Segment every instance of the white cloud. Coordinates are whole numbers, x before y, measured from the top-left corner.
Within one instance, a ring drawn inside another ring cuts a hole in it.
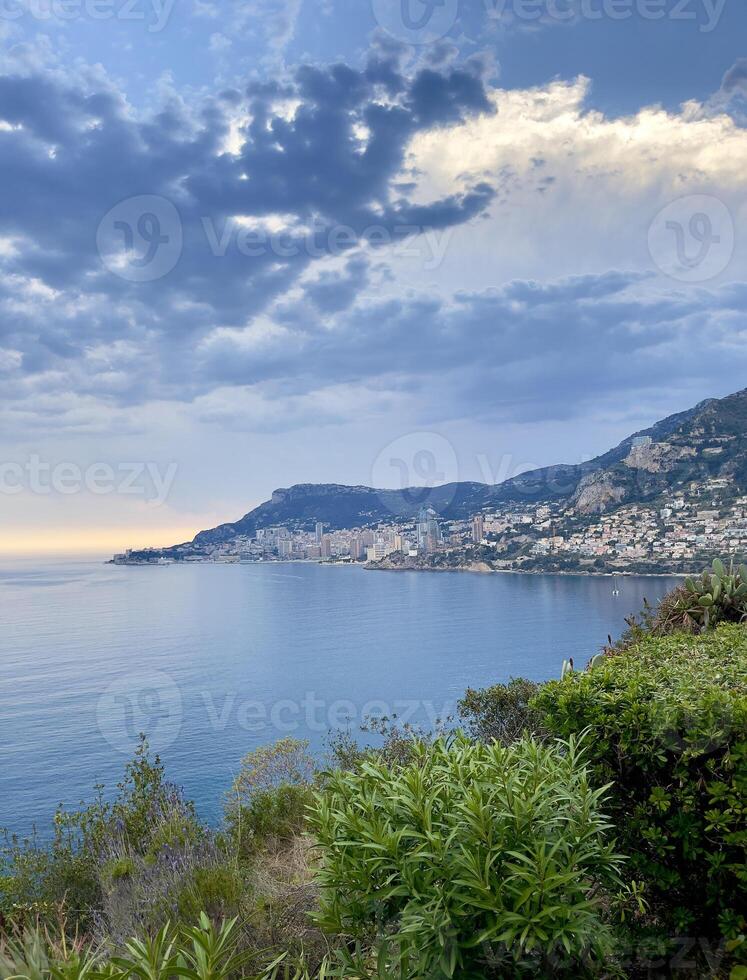
[[[253,37],[260,37],[264,39],[275,56],[279,56],[293,39],[295,34],[297,21],[301,10],[302,0],[243,0],[238,6],[236,17],[237,29]]]
[[[745,211],[744,173],[747,168],[747,132],[726,115],[707,115],[699,103],[686,103],[676,114],[657,107],[646,107],[630,117],[610,118],[587,107],[590,85],[588,78],[568,82],[558,81],[542,88],[492,91],[495,115],[476,117],[452,128],[417,134],[408,151],[406,180],[415,174],[419,202],[460,189],[477,178],[496,184],[499,191],[488,220],[477,218],[467,226],[455,228],[443,263],[435,276],[417,259],[397,262],[392,292],[414,282],[445,295],[458,288],[484,288],[517,277],[541,278],[618,268],[654,269],[648,250],[648,228],[663,206],[686,195],[715,195],[727,205],[738,228]],[[747,253],[738,252],[721,278],[740,277]]]

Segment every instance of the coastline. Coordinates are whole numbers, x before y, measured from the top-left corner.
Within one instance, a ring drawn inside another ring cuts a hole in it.
[[[316,565],[329,568],[359,568],[366,571],[389,572],[412,572],[486,575],[497,574],[539,576],[546,575],[570,577],[621,578],[627,577],[650,578],[669,577],[683,579],[695,573],[681,570],[641,571],[634,569],[619,570],[518,568],[492,568],[486,563],[481,562],[457,566],[420,566],[377,563],[340,561],[320,561],[316,559],[280,559],[268,561],[172,561],[163,563],[142,561],[115,562],[111,559],[103,564],[121,567],[144,567],[157,568],[202,565],[231,567],[240,566],[255,566],[268,567],[294,565]]]
[[[487,567],[479,568],[466,566],[449,568],[445,567],[431,567],[381,566],[364,564],[363,569],[370,571],[395,572],[455,573],[466,574],[499,574],[537,576],[548,575],[570,577],[594,577],[621,578],[625,577],[648,578],[660,578],[664,577],[679,578],[685,578],[692,573],[680,571],[666,571],[656,572],[631,570],[621,571],[567,570],[506,568],[496,569]]]

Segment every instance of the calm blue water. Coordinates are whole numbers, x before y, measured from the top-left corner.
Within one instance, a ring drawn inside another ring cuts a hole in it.
[[[91,799],[94,783],[116,784],[140,730],[147,730],[174,780],[182,784],[203,815],[214,819],[239,760],[246,751],[286,735],[308,738],[319,751],[331,726],[356,727],[363,713],[398,713],[422,724],[451,712],[466,687],[487,685],[519,675],[541,680],[557,676],[564,657],[583,664],[611,634],[622,633],[625,616],[640,608],[644,596],[654,601],[672,586],[671,578],[621,579],[621,596],[613,598],[610,578],[368,572],[358,568],[292,564],[231,566],[212,565],[121,568],[90,562],[0,562],[0,825],[25,833],[35,823],[44,833],[56,804]]]

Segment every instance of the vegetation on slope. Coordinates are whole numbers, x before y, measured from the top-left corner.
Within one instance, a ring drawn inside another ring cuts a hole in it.
[[[58,813],[50,844],[6,838],[0,869],[0,979],[148,978],[392,978],[432,980],[448,977],[747,977],[747,804],[747,599],[742,572],[717,567],[632,623],[626,638],[579,672],[566,665],[561,680],[538,685],[520,679],[482,691],[468,691],[459,708],[466,734],[432,737],[387,727],[383,748],[361,748],[347,737],[337,738],[329,766],[321,772],[304,744],[288,739],[248,755],[226,801],[225,821],[218,831],[205,826],[142,743],[111,803],[100,796],[80,813]]]

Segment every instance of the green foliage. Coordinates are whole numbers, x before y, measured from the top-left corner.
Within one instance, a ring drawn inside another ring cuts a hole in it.
[[[31,930],[24,933],[18,938],[0,943],[0,980],[66,980],[102,980],[102,973],[99,969],[98,959],[92,950],[80,943],[69,943],[64,939],[54,944],[46,934],[42,934],[39,930]]]
[[[213,866],[196,868],[178,898],[177,906],[179,916],[182,921],[193,921],[203,909],[214,919],[224,918],[239,907],[243,887],[243,883],[240,875],[235,867],[220,864]]]
[[[667,632],[665,627],[686,628],[703,631],[716,626],[721,622],[743,622],[747,616],[747,566],[742,565],[737,568],[731,563],[728,569],[717,558],[713,563],[711,572],[706,571],[697,579],[688,578],[684,586],[674,592],[661,609],[666,614],[661,617],[662,631]]]
[[[459,715],[472,737],[486,743],[496,741],[508,746],[526,734],[541,734],[541,714],[531,707],[531,701],[539,690],[540,684],[523,678],[513,678],[506,684],[499,684],[483,690],[468,689],[458,704]]]
[[[255,794],[274,789],[280,786],[311,786],[317,766],[308,750],[309,742],[286,737],[268,746],[262,746],[250,752],[242,759],[239,772],[234,781],[229,797],[229,806],[234,803],[247,804]]]
[[[136,863],[132,857],[121,857],[113,859],[105,865],[102,870],[102,879],[106,882],[113,884],[121,880],[132,877],[136,872]]]
[[[60,807],[55,816],[52,842],[42,844],[36,839],[23,840],[7,835],[0,850],[0,914],[15,923],[55,920],[60,908],[68,910],[70,928],[92,929],[97,912],[106,906],[107,896],[113,886],[122,884],[144,863],[156,866],[161,855],[187,841],[194,842],[204,836],[191,803],[185,802],[177,789],[166,780],[160,760],[149,755],[147,742],[142,738],[133,759],[128,765],[113,802],[106,802],[101,786],[93,803],[84,809],[69,812]]]
[[[188,980],[220,980],[240,973],[247,959],[246,954],[237,953],[237,919],[226,921],[217,930],[206,914],[202,913],[199,919],[199,925],[191,928],[183,927],[181,932],[184,941],[181,946],[181,963],[180,975]]]
[[[123,955],[112,959],[111,964],[117,970],[116,976],[130,980],[169,980],[177,975],[180,960],[175,938],[172,934],[170,923],[166,923],[154,936],[149,936],[143,939],[133,938],[126,943]]]
[[[281,844],[301,833],[304,825],[306,808],[311,798],[311,787],[316,771],[314,759],[308,751],[308,742],[286,738],[271,745],[262,746],[246,755],[242,760],[239,772],[227,797],[225,813],[230,839],[240,859],[246,859],[271,842]]]
[[[244,757],[226,802],[226,821],[231,839],[240,858],[245,859],[269,842],[282,843],[301,833],[304,825],[306,808],[311,798],[311,789],[316,770],[314,759],[308,751],[308,742],[285,737],[271,745],[259,747]]]
[[[191,807],[172,806],[160,815],[160,819],[151,827],[148,835],[141,843],[141,848],[146,863],[153,864],[164,850],[177,851],[197,847],[205,838],[205,831],[196,818],[194,811]]]
[[[365,763],[358,773],[333,773],[309,815],[321,852],[319,879],[322,890],[320,921],[323,927],[379,946],[382,956],[392,956],[404,978],[509,976],[524,971],[583,974],[584,964],[608,955],[611,933],[602,920],[603,887],[616,884],[621,860],[605,837],[610,825],[600,810],[606,790],[591,788],[576,740],[546,746],[528,738],[512,746],[474,744],[460,736],[417,747],[412,764],[392,771],[382,764]]]
[[[444,734],[451,719],[437,720],[433,731],[426,731],[418,726],[405,723],[400,725],[395,717],[368,717],[361,726],[361,733],[375,736],[379,743],[375,745],[367,744],[361,745],[348,731],[338,730],[331,735],[329,741],[331,768],[355,771],[360,769],[365,762],[379,762],[390,768],[407,765],[413,761],[418,743],[429,744],[436,738]]]
[[[684,584],[672,590],[654,607],[645,600],[643,610],[637,615],[626,619],[628,628],[620,640],[606,648],[608,654],[622,653],[648,636],[664,636],[679,632],[704,633],[723,622],[743,623],[747,618],[747,566],[734,567],[733,560],[727,568],[721,560],[716,559],[709,570],[705,570],[698,578],[687,578]]]
[[[301,959],[293,966],[286,955],[278,957],[256,973],[247,971],[248,953],[240,951],[237,920],[224,921],[216,927],[203,912],[194,927],[173,928],[168,922],[154,935],[143,938],[132,938],[125,943],[121,953],[108,959],[82,943],[53,942],[46,933],[35,930],[26,931],[19,939],[0,944],[0,980],[279,980],[286,976],[295,980],[308,980],[332,976],[324,966],[321,972],[306,970]]]
[[[271,842],[275,845],[285,843],[304,831],[307,808],[313,797],[311,787],[286,785],[256,793],[246,806],[232,807],[227,811],[227,824],[239,855],[243,860]]]
[[[573,674],[543,687],[534,702],[555,734],[562,737],[589,730],[588,753],[598,783],[614,782],[610,801],[622,848],[630,855],[630,872],[648,883],[658,911],[680,930],[699,929],[698,935],[711,935],[718,921],[725,935],[735,937],[743,927],[741,914],[747,906],[746,817],[747,771],[747,632],[741,626],[725,624],[707,634],[644,637],[620,656],[608,657],[592,671]]]

